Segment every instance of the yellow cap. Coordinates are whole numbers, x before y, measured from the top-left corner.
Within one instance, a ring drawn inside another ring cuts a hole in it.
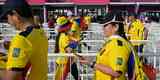
[[[65,17],[59,17],[56,21],[58,25],[63,25],[67,23],[68,21],[69,20]]]

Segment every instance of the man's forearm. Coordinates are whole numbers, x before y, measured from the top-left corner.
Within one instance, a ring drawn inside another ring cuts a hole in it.
[[[5,80],[24,80],[25,79],[22,73],[22,71],[15,71],[7,70],[6,73]]]

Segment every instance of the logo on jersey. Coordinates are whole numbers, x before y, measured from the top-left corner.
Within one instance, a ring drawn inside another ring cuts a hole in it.
[[[15,57],[19,57],[20,52],[20,48],[15,48],[14,47],[12,56]]]
[[[118,57],[117,59],[117,63],[116,61],[117,65],[122,65],[123,63],[123,59],[120,57]]]

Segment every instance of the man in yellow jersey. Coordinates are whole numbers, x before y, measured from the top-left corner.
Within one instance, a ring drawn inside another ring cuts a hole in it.
[[[130,40],[144,40],[145,39],[144,36],[145,32],[146,32],[143,24],[140,20],[136,18],[136,14],[133,13],[129,13],[128,18],[128,19],[130,22],[130,24],[128,30],[128,34],[131,35],[127,38]],[[143,44],[141,43],[132,43],[136,51],[136,52],[141,53],[143,53]]]
[[[7,0],[4,5],[3,9],[3,13],[1,16],[2,19],[7,18],[9,24],[10,24],[15,27],[15,29],[20,31],[11,41],[10,47],[8,53],[8,60],[6,66],[7,70],[6,72],[6,76],[4,80],[47,80],[48,68],[48,61],[47,57],[48,51],[48,41],[46,36],[44,32],[39,26],[35,26],[33,22],[32,12],[31,11],[30,7],[26,1],[24,0]]]
[[[126,76],[124,75],[127,73],[128,69],[128,63],[129,57],[131,50],[129,47],[129,43],[126,38],[125,35],[124,31],[124,27],[123,22],[119,21],[118,15],[116,16],[112,14],[109,14],[107,20],[103,22],[103,31],[104,35],[108,38],[103,46],[98,53],[96,59],[95,63],[94,61],[93,63],[87,60],[83,59],[80,61],[83,63],[87,63],[90,67],[95,69],[95,80],[127,80]]]

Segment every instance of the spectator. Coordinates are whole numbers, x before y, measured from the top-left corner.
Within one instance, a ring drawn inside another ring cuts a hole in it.
[[[7,0],[4,5],[3,8],[3,14],[1,15],[1,19],[3,18],[7,18],[9,24],[15,27],[15,29],[20,31],[11,41],[11,42],[8,53],[8,57],[7,61],[5,79],[3,80],[26,80],[24,79],[31,80],[48,80],[48,75],[47,77],[48,71],[48,58],[47,60],[48,54],[48,41],[44,31],[38,26],[34,24],[33,19],[32,12],[30,6],[26,1],[27,0]],[[27,73],[30,72],[29,74]]]
[[[144,40],[145,39],[144,35],[145,33],[145,29],[143,24],[138,18],[137,20],[137,15],[134,13],[129,13],[128,18],[128,19],[130,22],[130,24],[128,28],[128,32],[129,36],[128,39],[131,40]],[[136,51],[136,52],[141,53],[143,53],[143,44],[141,43],[132,43]]]
[[[108,38],[105,43],[103,47],[101,49],[97,55],[96,60],[96,62],[92,62],[84,58],[81,58],[81,62],[89,65],[90,67],[95,69],[95,80],[125,80],[127,79],[125,75],[126,74],[128,70],[127,65],[128,67],[128,62],[131,51],[130,46],[130,44],[125,36],[124,28],[123,23],[122,21],[119,21],[118,15],[109,14],[111,15],[109,16],[108,16],[107,20],[103,22],[104,26],[103,27],[103,31],[104,35]]]

